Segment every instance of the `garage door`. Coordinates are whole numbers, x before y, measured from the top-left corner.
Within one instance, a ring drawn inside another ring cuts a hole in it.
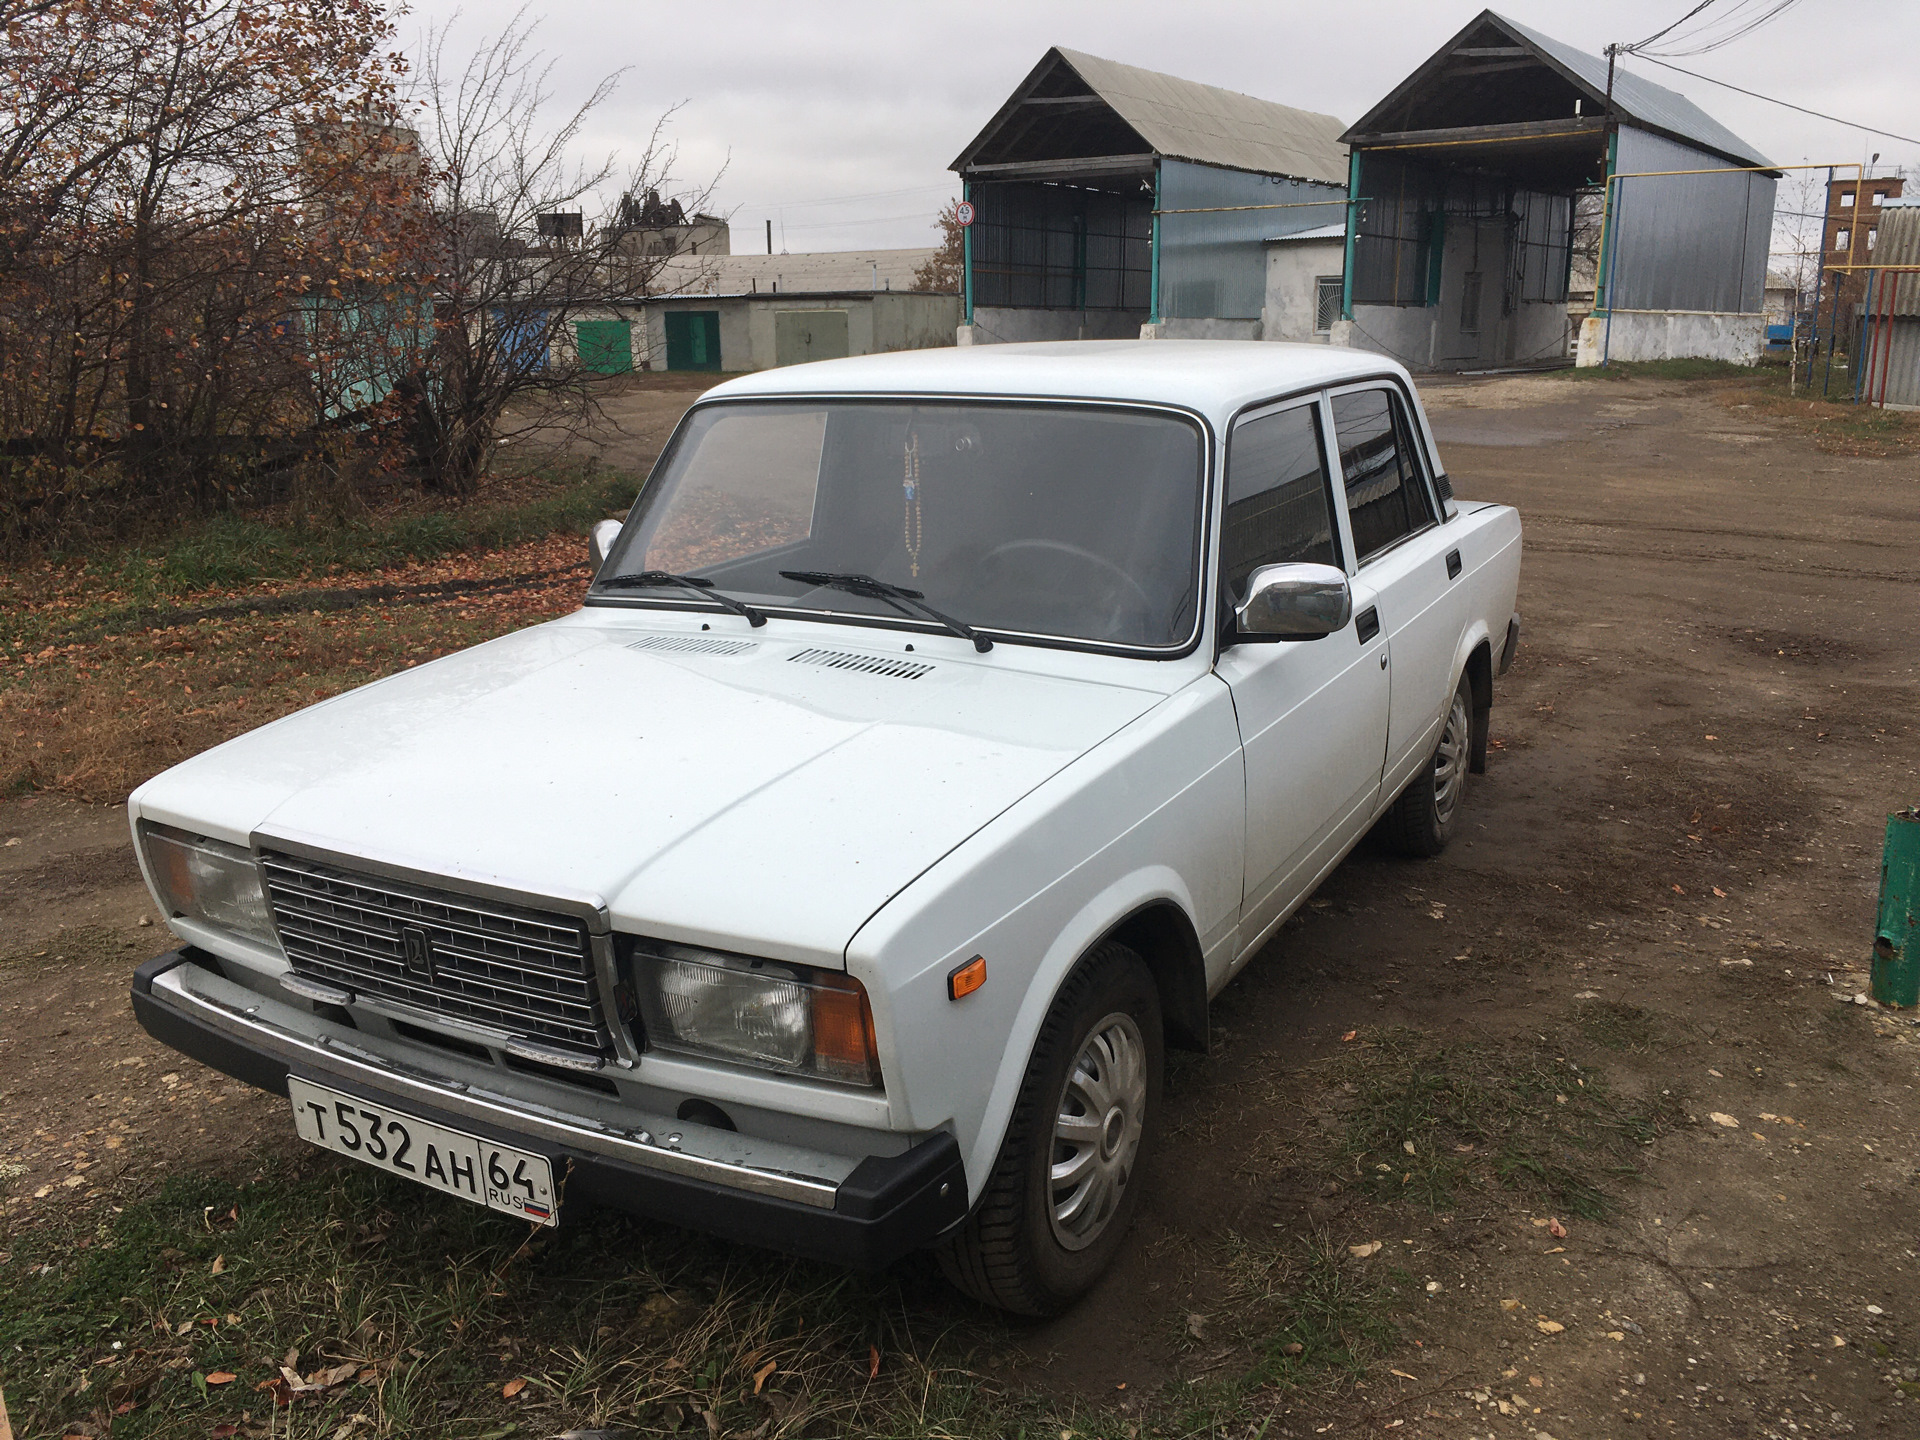
[[[669,311],[664,316],[667,352],[667,366],[670,370],[720,371],[721,363],[719,311]]]
[[[849,354],[848,312],[844,310],[820,310],[816,311],[779,311],[775,318],[775,363],[782,366],[824,359],[845,357]]]
[[[576,321],[577,350],[581,366],[589,372],[604,374],[626,373],[632,371],[631,324],[624,320]]]

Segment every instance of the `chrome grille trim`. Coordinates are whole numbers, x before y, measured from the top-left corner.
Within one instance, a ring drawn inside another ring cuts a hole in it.
[[[605,1060],[612,1045],[600,1000],[594,950],[587,923],[563,913],[484,900],[438,887],[380,876],[343,865],[267,850],[259,856],[276,929],[295,975],[352,990],[363,1003],[387,1002],[500,1032],[573,1047]],[[431,951],[430,974],[409,967],[404,931],[410,927],[426,932]]]

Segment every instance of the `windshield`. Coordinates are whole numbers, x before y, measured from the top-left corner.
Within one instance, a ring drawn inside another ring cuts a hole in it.
[[[920,593],[926,604],[977,630],[1137,647],[1172,648],[1190,640],[1196,623],[1204,476],[1202,435],[1197,423],[1162,412],[1066,404],[812,400],[716,404],[696,409],[646,485],[591,594],[595,600],[681,607],[709,604],[688,588],[633,588],[631,578],[648,571],[693,578],[763,611],[802,610],[899,619],[899,608],[883,598],[820,582],[826,577],[865,577]]]

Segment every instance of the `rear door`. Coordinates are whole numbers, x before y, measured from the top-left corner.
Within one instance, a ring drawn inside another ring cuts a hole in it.
[[[1371,818],[1377,794],[1387,730],[1388,675],[1384,665],[1386,641],[1371,622],[1375,599],[1363,576],[1354,580],[1355,619],[1342,631],[1313,641],[1239,644],[1221,653],[1216,671],[1232,689],[1246,769],[1245,866],[1242,930],[1245,950],[1252,947]],[[1326,411],[1323,399],[1287,402],[1240,419],[1229,436],[1225,509],[1220,547],[1221,595],[1227,605],[1242,601],[1250,572],[1267,563],[1315,562],[1352,570],[1338,523],[1333,474],[1325,445]]]
[[[1406,400],[1396,385],[1383,381],[1336,391],[1330,399],[1340,472],[1359,573],[1376,594],[1379,620],[1388,643],[1391,696],[1382,790],[1391,798],[1431,755],[1451,690],[1460,626],[1452,596],[1457,570],[1450,574],[1448,527],[1439,523],[1436,499],[1421,459]]]

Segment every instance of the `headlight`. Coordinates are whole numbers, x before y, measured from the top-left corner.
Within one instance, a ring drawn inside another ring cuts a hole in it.
[[[248,851],[166,826],[141,822],[142,841],[161,904],[169,916],[182,915],[274,947],[278,946],[254,859]]]
[[[676,945],[635,946],[630,957],[648,1043],[659,1048],[720,1057],[760,1068],[871,1087],[880,1083],[872,1017],[864,989],[856,980],[836,972],[759,961]]]

